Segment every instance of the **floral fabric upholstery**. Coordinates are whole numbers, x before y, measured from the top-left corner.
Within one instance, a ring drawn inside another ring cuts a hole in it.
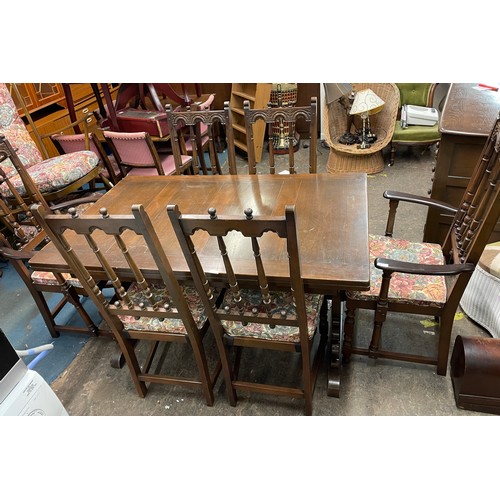
[[[66,154],[45,160],[29,168],[28,172],[34,181],[41,193],[49,193],[63,188],[83,177],[97,167],[98,163],[98,159],[94,152],[88,151],[81,151],[81,152]],[[22,197],[25,195],[26,191],[19,174],[15,174],[10,179],[14,187]],[[11,194],[8,187],[5,183],[0,186],[0,193],[7,197]]]
[[[59,283],[52,272],[34,271],[31,276],[33,283],[43,285],[58,285]],[[69,284],[75,287],[81,288],[81,285],[78,279],[66,273],[62,273],[62,275]]]
[[[43,158],[36,145],[29,133],[23,121],[19,115],[16,107],[6,84],[0,82],[0,133],[4,135],[16,152],[24,166],[28,168],[42,161]],[[8,158],[2,164],[5,174],[9,176],[15,173],[15,169]]]
[[[187,333],[186,329],[182,320],[175,318],[166,318],[162,320],[155,317],[141,317],[120,315],[119,318],[123,324],[125,329],[132,330],[145,330],[185,334]],[[200,298],[194,287],[180,286],[196,324],[200,329],[207,320],[206,314]],[[157,285],[152,285],[151,290],[154,302],[169,303],[172,312],[177,311],[167,290]],[[148,303],[145,294],[140,288],[138,284],[133,282],[128,289],[127,293],[134,305],[138,306],[141,302]]]
[[[59,190],[84,176],[97,166],[98,158],[95,153],[88,151],[77,152],[43,160],[43,158],[19,114],[7,87],[4,83],[0,83],[0,134],[4,135],[16,152],[23,165],[27,168],[30,175],[41,192],[46,193]],[[9,158],[0,163],[2,168],[7,176],[11,178],[14,186],[22,197],[26,194],[24,186]],[[3,183],[0,187],[0,192],[5,196],[10,196],[10,189]]]
[[[241,296],[245,313],[250,317],[246,326],[239,321],[232,321],[222,320],[221,322],[228,335],[236,337],[248,337],[287,342],[300,342],[299,328],[294,326],[277,325],[272,329],[269,324],[251,323],[252,309],[257,308],[257,315],[263,317],[269,316],[267,310],[263,303],[260,291],[254,290],[241,290]],[[309,339],[311,339],[316,329],[319,317],[319,313],[323,300],[323,295],[306,294],[305,298]],[[284,309],[289,317],[296,314],[292,294],[288,292],[271,292],[271,314],[280,316]],[[228,305],[230,314],[240,314],[231,294],[227,293],[221,306],[222,310]]]
[[[370,291],[351,291],[347,293],[348,297],[358,300],[375,300],[380,292],[382,277],[382,272],[373,265],[375,258],[380,257],[414,263],[440,265],[445,263],[440,246],[432,243],[418,243],[382,236],[369,235],[370,262],[371,266]],[[445,303],[447,294],[445,278],[441,276],[429,276],[397,273],[393,273],[391,280],[388,300],[407,303],[433,304],[438,305]]]

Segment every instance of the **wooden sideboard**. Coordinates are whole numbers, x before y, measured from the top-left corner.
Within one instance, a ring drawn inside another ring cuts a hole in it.
[[[458,206],[488,136],[500,110],[500,92],[488,90],[479,90],[475,83],[456,83],[451,84],[445,101],[440,121],[441,140],[439,146],[430,197]],[[423,238],[427,242],[441,243],[444,239],[450,226],[452,219],[450,215],[442,213],[437,209],[429,208]],[[500,223],[498,223],[489,241],[500,241]]]

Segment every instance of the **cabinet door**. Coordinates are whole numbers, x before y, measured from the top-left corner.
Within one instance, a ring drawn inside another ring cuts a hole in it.
[[[17,83],[17,87],[26,107],[29,112],[36,110],[51,103],[56,102],[64,98],[64,92],[62,86],[58,83]],[[12,84],[8,84],[9,90],[18,109],[19,115],[24,115],[23,107]]]

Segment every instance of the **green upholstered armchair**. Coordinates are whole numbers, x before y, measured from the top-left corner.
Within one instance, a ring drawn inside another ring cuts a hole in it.
[[[440,141],[439,120],[434,126],[422,125],[411,125],[406,128],[402,128],[398,119],[391,141],[391,150],[389,166],[394,164],[396,145],[402,145],[413,146],[417,145],[422,146],[429,146]],[[397,83],[400,93],[400,106],[407,104],[419,106],[432,107],[436,83]]]

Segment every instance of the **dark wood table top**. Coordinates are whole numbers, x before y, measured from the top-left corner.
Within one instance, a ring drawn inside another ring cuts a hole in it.
[[[296,204],[296,209],[302,270],[306,290],[321,293],[332,293],[340,289],[368,289],[369,283],[367,178],[365,173],[336,173],[330,174],[191,176],[126,177],[108,192],[94,205],[88,209],[87,214],[97,214],[100,207],[106,207],[110,215],[129,213],[132,204],[142,204],[151,218],[176,275],[181,279],[189,276],[188,268],[174,234],[166,210],[167,204],[177,204],[182,213],[206,213],[209,207],[215,207],[220,214],[242,214],[246,208],[252,208],[255,215],[283,215],[286,204]],[[271,263],[270,277],[278,282],[281,273],[287,273],[285,248],[275,235],[266,234],[267,242],[263,247]],[[48,244],[30,260],[31,267],[39,270],[68,271],[66,263],[52,244]],[[215,275],[223,272],[217,247],[207,244],[200,254],[200,258],[213,261],[211,272]],[[255,272],[252,254],[243,252],[240,259],[241,272]],[[140,264],[154,277],[155,267],[152,257],[144,250]],[[100,267],[94,255],[90,253],[84,257],[94,264],[97,278]],[[69,240],[73,246],[79,245],[76,237]],[[121,255],[117,255],[116,262],[118,269]]]
[[[500,110],[500,92],[478,87],[478,84],[472,83],[455,83],[450,86],[443,109],[440,121],[440,129],[442,133],[461,135],[467,135],[488,136]]]

